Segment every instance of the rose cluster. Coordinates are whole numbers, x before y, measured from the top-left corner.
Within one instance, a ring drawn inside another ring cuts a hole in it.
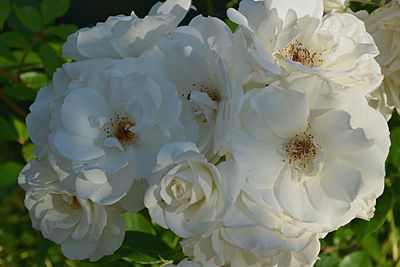
[[[388,126],[385,117],[395,107],[400,110],[399,3],[394,2],[368,16],[345,11],[348,1],[332,1],[325,14],[323,0],[242,0],[238,9],[228,9],[228,18],[238,26],[234,32],[219,18],[197,16],[186,26],[177,26],[191,8],[191,0],[168,0],[154,6],[146,17],[116,16],[91,28],[84,28],[71,35],[63,47],[63,55],[73,60],[56,71],[51,84],[41,89],[26,120],[36,156],[21,172],[18,182],[26,192],[25,204],[29,211],[34,228],[39,229],[45,237],[60,245],[65,256],[71,259],[89,259],[93,261],[114,253],[122,244],[125,232],[122,214],[147,209],[153,221],[182,238],[181,246],[187,259],[178,266],[277,266],[312,266],[318,258],[321,237],[356,218],[369,219],[373,216],[376,199],[384,190],[385,164],[390,144]],[[388,51],[388,40],[393,40]]]

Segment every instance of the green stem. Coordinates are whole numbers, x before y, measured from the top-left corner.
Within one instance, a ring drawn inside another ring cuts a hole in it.
[[[395,223],[394,219],[393,210],[390,210],[390,211],[387,218],[390,225],[390,231],[392,250],[392,257],[394,262],[396,262],[397,261],[399,257],[398,240]]]
[[[0,90],[0,101],[4,102],[5,104],[21,117],[24,118],[27,116],[27,113],[22,109],[9,97],[3,92],[5,91]]]

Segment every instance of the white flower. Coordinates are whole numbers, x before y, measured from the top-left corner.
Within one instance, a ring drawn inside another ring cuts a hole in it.
[[[196,143],[202,153],[210,159],[222,150],[227,140],[224,139],[225,133],[229,131],[228,122],[234,117],[232,107],[233,102],[240,100],[243,90],[240,83],[248,80],[250,69],[242,62],[238,62],[243,56],[240,52],[236,53],[236,41],[230,30],[224,22],[216,18],[196,16],[187,27],[181,27],[170,33],[167,38],[157,42],[152,52],[167,79],[175,85],[183,103],[180,121],[184,125],[189,141]],[[214,158],[218,160],[219,156]]]
[[[311,266],[316,262],[320,248],[318,236],[310,232],[299,232],[295,235],[289,232],[294,229],[287,228],[285,233],[276,229],[268,228],[259,225],[257,221],[252,221],[244,217],[244,213],[248,213],[247,208],[237,203],[236,209],[226,219],[227,225],[223,225],[200,236],[184,239],[181,243],[184,253],[194,260],[200,262],[205,266],[228,266],[237,267],[248,266],[259,267],[270,266],[276,267],[299,266]],[[259,214],[255,217],[259,221],[268,220],[265,224],[270,223],[270,226],[276,226],[284,229],[285,222],[276,217],[272,220],[272,216],[264,216],[264,209],[261,209]]]
[[[319,1],[313,6],[318,12],[311,8],[299,8],[298,6],[309,7],[308,1],[296,1],[296,5],[292,6],[292,1],[272,1],[272,3],[279,2],[270,9],[259,1],[243,0],[238,11],[229,8],[228,12],[229,18],[240,25],[238,33],[244,35],[248,40],[249,52],[253,55],[256,66],[254,72],[264,72],[264,83],[270,83],[274,76],[269,70],[274,64],[280,67],[282,73],[279,78],[285,78],[297,72],[304,75],[316,75],[343,86],[351,86],[357,88],[367,95],[380,85],[382,78],[379,66],[374,58],[379,53],[372,37],[366,32],[364,23],[353,15],[349,14],[330,13],[322,17],[322,10]],[[262,83],[261,77],[255,82]]]
[[[128,210],[136,210],[143,206],[142,192],[147,185],[139,180],[145,179],[153,166],[160,147],[174,138],[184,138],[179,133],[180,126],[177,121],[181,111],[181,104],[174,86],[155,72],[145,59],[131,59],[121,60],[90,60],[67,64],[55,74],[53,86],[43,89],[43,94],[39,93],[38,104],[33,104],[32,112],[28,119],[28,128],[32,136],[38,136],[34,142],[40,146],[46,145],[46,135],[51,153],[69,163],[74,172],[79,174],[75,179],[75,190],[79,197],[91,200],[99,204],[107,205],[115,203],[128,194],[122,203]],[[43,101],[41,95],[46,96]]]
[[[148,209],[153,220],[163,227],[170,229],[178,235],[182,237],[189,237],[201,234],[205,232],[220,221],[222,216],[234,201],[241,187],[241,183],[238,179],[234,162],[228,161],[221,163],[217,166],[213,165],[207,161],[194,144],[190,143],[179,142],[165,145],[160,151],[158,155],[157,166],[157,170],[162,173],[162,180],[149,187],[145,195],[145,205]]]
[[[388,126],[384,118],[367,104],[365,97],[355,89],[346,90],[337,95],[323,93],[330,89],[315,87],[322,92],[317,101],[313,98],[312,92],[302,92],[270,86],[264,89],[254,90],[248,92],[240,113],[241,128],[237,132],[232,140],[234,159],[245,169],[247,185],[243,188],[260,204],[269,207],[280,213],[287,214],[308,229],[317,233],[329,232],[357,217],[367,219],[372,217],[376,198],[383,193],[385,170],[385,163],[390,143]],[[310,83],[305,82],[301,87],[299,82],[295,88],[308,91]]]
[[[324,11],[328,13],[329,12],[344,12],[349,6],[349,0],[324,0]]]
[[[105,23],[98,23],[95,27],[89,28],[84,28],[71,35],[63,47],[63,56],[77,60],[81,60],[93,58],[113,58],[136,57],[151,46],[167,32],[173,30],[185,16],[191,5],[191,0],[168,0],[163,3],[158,3],[150,10],[149,15],[142,19],[137,17],[134,12],[129,16],[120,15],[115,17],[109,17]]]
[[[82,199],[78,197],[72,192],[62,185],[57,174],[47,161],[46,159],[40,161],[33,159],[22,171],[19,178],[19,184],[26,190],[25,205],[29,211],[33,227],[41,231],[44,237],[60,245],[63,253],[67,258],[81,260],[89,258],[92,261],[96,261],[104,256],[113,254],[122,244],[124,237],[124,222],[121,215],[121,209],[116,206],[105,206],[97,205],[91,201]]]
[[[395,107],[398,113],[400,109],[400,2],[396,1],[392,1],[391,3],[377,9],[366,18],[365,22],[367,30],[373,37],[381,54],[376,59],[381,66],[384,77],[384,81],[376,94],[372,95],[372,105],[378,107],[389,120],[392,108]]]

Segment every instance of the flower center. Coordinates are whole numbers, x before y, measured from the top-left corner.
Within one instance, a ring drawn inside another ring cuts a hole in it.
[[[217,102],[217,103],[221,101],[221,97],[220,94],[217,89],[213,88],[208,87],[210,86],[202,85],[199,86],[193,82],[192,87],[196,88],[196,89],[192,91],[199,91],[207,94],[209,98],[213,101]],[[186,94],[182,94],[182,96],[186,97],[187,100],[190,100],[191,94],[191,92],[190,92],[185,95]]]
[[[283,161],[286,162],[293,168],[298,171],[307,173],[312,171],[313,167],[313,162],[315,158],[316,158],[320,151],[320,146],[314,143],[314,139],[312,135],[306,131],[302,133],[297,135],[285,145],[285,151],[287,154],[287,159]]]
[[[110,126],[104,129],[106,132],[109,138],[113,137],[119,140],[119,142],[124,146],[132,145],[135,139],[135,135],[132,131],[128,130],[136,124],[126,116],[124,116],[120,117],[116,112],[115,117],[110,119]]]
[[[76,196],[74,196],[72,197],[71,208],[74,210],[78,210],[82,207],[81,206]]]
[[[279,51],[280,54],[284,57],[291,60],[312,68],[318,67],[322,65],[324,60],[323,61],[322,53],[314,52],[312,52],[307,48],[300,42],[297,40],[295,40],[286,47]]]

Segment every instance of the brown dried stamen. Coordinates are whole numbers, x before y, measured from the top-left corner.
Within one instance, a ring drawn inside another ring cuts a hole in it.
[[[110,123],[111,127],[108,127],[104,129],[109,137],[113,137],[119,140],[119,141],[123,146],[127,146],[132,144],[134,142],[135,138],[135,134],[131,131],[129,130],[130,128],[135,126],[135,123],[133,122],[126,116],[121,117],[117,114],[115,114],[114,118],[110,118]]]
[[[312,52],[308,49],[300,42],[297,40],[295,40],[283,49],[279,51],[282,56],[293,61],[300,63],[311,68],[319,67],[323,64],[322,53]]]
[[[72,198],[71,207],[73,210],[77,210],[81,208],[80,202],[78,200],[76,196],[73,196]]]
[[[211,87],[204,85],[196,86],[198,85],[194,83],[193,85],[192,83],[192,87],[195,87],[196,89],[191,91],[199,91],[207,94],[212,101],[219,102],[221,101],[221,97],[220,94],[217,89],[213,88],[209,88]],[[186,97],[187,100],[191,100],[190,99],[191,92],[190,92],[185,95],[186,94],[182,94],[183,97]]]
[[[312,165],[313,161],[317,156],[320,150],[319,145],[315,144],[313,138],[312,134],[306,132],[298,134],[290,141],[285,146],[285,151],[287,154],[287,160],[283,160],[286,162],[293,168],[298,171],[303,171]]]

